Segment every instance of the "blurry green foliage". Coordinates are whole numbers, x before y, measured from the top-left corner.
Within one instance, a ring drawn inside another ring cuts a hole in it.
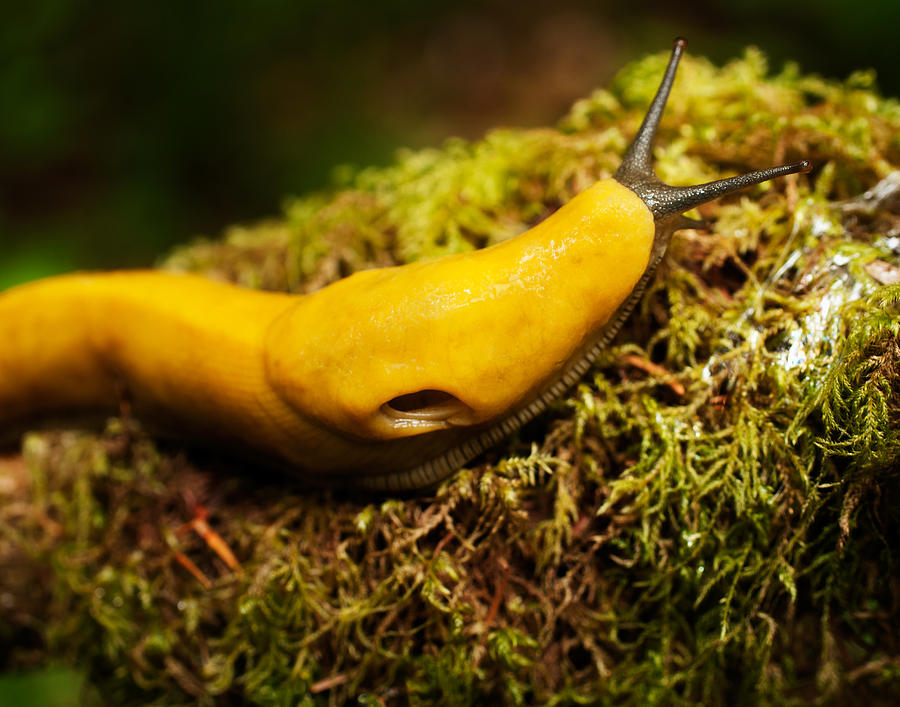
[[[49,668],[43,670],[17,675],[0,676],[0,707],[86,707],[90,705],[101,704],[93,693],[85,691],[83,675],[69,669]]]

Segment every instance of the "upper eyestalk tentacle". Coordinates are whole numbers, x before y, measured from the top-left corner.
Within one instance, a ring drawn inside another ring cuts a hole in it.
[[[614,176],[619,181],[626,186],[631,186],[630,182],[640,181],[642,179],[657,179],[652,164],[652,151],[658,127],[677,73],[679,63],[687,44],[687,40],[679,36],[674,42],[673,50],[665,72],[655,96],[645,115],[640,128],[629,148]]]
[[[811,163],[807,160],[757,171],[700,185],[677,187],[663,183],[654,172],[652,164],[652,149],[663,111],[674,81],[679,63],[688,42],[679,36],[675,41],[667,67],[656,94],[635,137],[614,177],[619,182],[633,191],[642,199],[653,214],[655,220],[682,227],[699,226],[702,222],[675,218],[685,211],[734,191],[775,178],[795,173],[808,173],[811,169]]]

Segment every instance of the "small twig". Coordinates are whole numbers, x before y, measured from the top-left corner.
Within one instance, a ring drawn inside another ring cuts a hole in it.
[[[178,550],[172,552],[175,560],[180,564],[200,582],[204,589],[209,589],[212,587],[212,583],[200,569],[185,555]]]
[[[501,602],[505,594],[510,572],[510,568],[506,562],[501,560],[503,567],[503,573],[501,574],[499,583],[492,599],[488,614],[485,620],[485,625],[488,626],[492,625],[499,611]]]
[[[328,677],[313,683],[310,687],[310,692],[314,694],[328,690],[346,683],[349,679],[347,673],[339,673],[339,674]]]
[[[626,354],[623,358],[626,363],[642,370],[653,376],[660,378],[662,382],[669,386],[671,390],[680,396],[684,396],[686,391],[684,385],[677,381],[671,373],[661,366],[650,361],[635,354]]]
[[[195,509],[195,518],[181,526],[176,532],[180,535],[190,530],[196,532],[233,572],[239,575],[243,575],[243,570],[236,557],[222,537],[214,530],[210,526],[207,521],[207,512],[204,507],[198,505]]]

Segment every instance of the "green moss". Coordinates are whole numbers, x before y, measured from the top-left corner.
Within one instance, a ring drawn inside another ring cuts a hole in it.
[[[881,285],[897,273],[900,208],[891,180],[862,196],[900,165],[900,108],[872,91],[871,76],[859,73],[841,84],[803,75],[792,65],[770,77],[763,56],[753,50],[722,69],[688,56],[659,133],[658,172],[672,183],[692,183],[802,157],[813,159],[817,173],[755,188],[732,200],[702,207],[714,230],[682,233],[641,309],[583,382],[549,413],[428,496],[396,498],[351,497],[304,489],[278,477],[252,474],[176,448],[156,446],[132,421],[113,421],[101,436],[57,431],[27,437],[23,454],[0,467],[0,635],[10,669],[63,661],[83,669],[111,702],[303,704],[398,704],[799,703],[900,698],[897,591],[900,321],[898,285]],[[655,87],[665,59],[661,54],[626,67],[607,89],[577,103],[556,129],[493,132],[475,144],[452,140],[441,149],[400,153],[394,166],[346,174],[341,189],[287,201],[284,217],[176,252],[163,264],[267,288],[307,292],[355,270],[477,248],[518,234],[616,165]],[[182,527],[201,507],[240,562],[241,572],[228,568],[197,533]]]

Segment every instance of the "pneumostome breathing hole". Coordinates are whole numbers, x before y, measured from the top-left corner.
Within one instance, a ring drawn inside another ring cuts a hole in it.
[[[397,396],[382,405],[382,410],[387,414],[396,418],[413,418],[427,420],[437,420],[446,419],[454,415],[469,409],[467,405],[451,394],[444,391],[429,389],[414,392]]]

